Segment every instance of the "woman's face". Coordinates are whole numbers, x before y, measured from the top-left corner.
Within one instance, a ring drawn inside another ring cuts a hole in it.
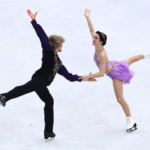
[[[95,46],[100,45],[98,44],[102,44],[102,41],[101,43],[100,38],[98,34],[96,33],[93,37],[93,43],[91,43]]]

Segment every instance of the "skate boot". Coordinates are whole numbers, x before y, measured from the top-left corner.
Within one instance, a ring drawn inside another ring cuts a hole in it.
[[[0,104],[3,108],[6,104],[4,103],[6,103],[5,100],[6,99],[5,96],[1,95],[0,96]]]
[[[150,57],[150,51],[148,52],[143,54],[144,56],[144,58]]]
[[[56,133],[51,132],[53,133],[45,132],[44,133],[44,137],[46,140],[53,139],[54,139],[56,135],[54,134]]]
[[[131,132],[137,129],[137,125],[135,121],[130,117],[128,117],[126,118],[127,122],[127,127],[126,128],[127,132]]]

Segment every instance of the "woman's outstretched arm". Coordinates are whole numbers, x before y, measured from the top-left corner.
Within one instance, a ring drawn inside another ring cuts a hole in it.
[[[34,15],[30,10],[27,10],[28,15],[31,17],[32,21],[31,22],[39,38],[41,42],[41,45],[44,50],[50,51],[50,47],[49,40],[46,34],[40,25],[38,24],[37,23],[35,19],[37,14],[37,11]]]
[[[92,36],[92,38],[95,34],[94,28],[91,21],[90,16],[90,14],[91,10],[87,10],[86,8],[84,15],[86,17],[87,21],[90,31],[90,32]]]

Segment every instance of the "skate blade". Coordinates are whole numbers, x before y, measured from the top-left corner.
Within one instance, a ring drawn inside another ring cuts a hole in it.
[[[132,132],[138,129],[137,128],[136,122],[133,127],[127,130],[128,134],[130,132]]]
[[[49,136],[49,138],[44,141],[46,142],[51,141],[56,137],[50,138]]]

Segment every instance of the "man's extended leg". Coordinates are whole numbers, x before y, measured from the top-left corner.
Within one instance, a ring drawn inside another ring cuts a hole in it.
[[[45,139],[49,138],[50,136],[51,138],[56,136],[55,135],[53,132],[54,115],[53,107],[54,103],[53,97],[51,95],[47,87],[45,87],[41,89],[36,91],[37,94],[43,102],[45,102],[44,112],[45,118],[45,126],[44,133]]]
[[[46,86],[47,84],[47,80],[44,78],[40,76],[36,77],[31,79],[33,80],[31,80],[25,84],[20,86],[15,87],[15,88],[10,91],[6,93],[0,94],[5,97],[6,97],[5,102],[6,102],[11,99],[21,96],[30,92],[38,90]]]

